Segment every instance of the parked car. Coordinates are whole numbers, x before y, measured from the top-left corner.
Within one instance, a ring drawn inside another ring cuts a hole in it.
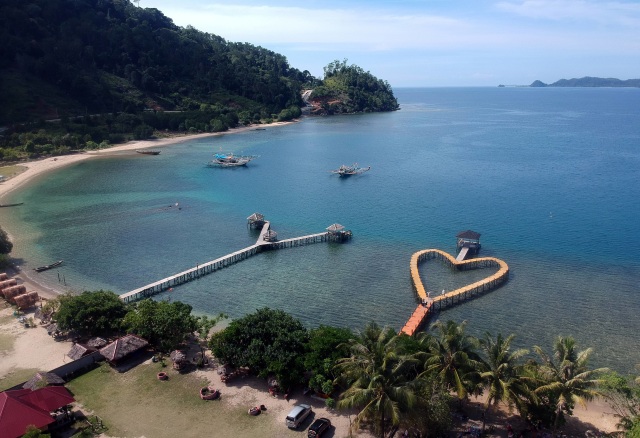
[[[296,429],[308,416],[312,411],[311,406],[304,404],[300,404],[295,406],[288,414],[286,418],[285,422],[288,427],[292,429]]]
[[[317,438],[322,436],[331,426],[331,421],[326,418],[317,418],[311,425],[308,430],[308,438]]]

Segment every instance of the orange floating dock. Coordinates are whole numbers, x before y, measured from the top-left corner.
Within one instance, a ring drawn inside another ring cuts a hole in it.
[[[424,325],[433,312],[462,302],[479,295],[495,289],[503,284],[508,280],[509,268],[505,261],[492,257],[484,257],[460,261],[444,251],[437,249],[425,249],[412,254],[410,265],[412,282],[416,293],[421,300],[421,302],[413,313],[400,332],[412,336]],[[434,259],[437,259],[449,265],[452,269],[461,270],[469,270],[483,268],[498,268],[497,272],[484,279],[432,298],[427,294],[419,272],[419,263]]]

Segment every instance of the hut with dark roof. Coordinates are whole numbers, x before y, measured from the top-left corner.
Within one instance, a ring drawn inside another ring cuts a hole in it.
[[[75,343],[67,354],[68,357],[75,361],[97,350],[96,348],[92,348],[85,345],[79,343]]]
[[[109,343],[104,339],[100,337],[95,337],[90,339],[86,342],[86,346],[95,349],[99,349],[103,347]]]
[[[28,381],[23,385],[23,389],[29,389],[33,391],[43,387],[64,385],[65,381],[61,377],[54,373],[48,372],[38,372]]]
[[[265,221],[264,217],[262,214],[258,213],[253,213],[252,215],[247,218],[249,228],[260,228],[264,225]]]
[[[144,349],[150,344],[146,340],[132,334],[128,334],[107,345],[99,350],[103,357],[112,365],[116,365],[125,359],[130,357],[135,353]]]
[[[457,241],[457,249],[458,253],[462,248],[469,248],[468,252],[473,255],[477,254],[480,250],[481,246],[479,241],[481,234],[470,230],[460,232],[456,235]]]
[[[352,237],[352,233],[350,230],[346,230],[344,226],[337,223],[335,223],[326,228],[326,230],[328,233],[328,237],[330,241],[335,242],[344,242]]]

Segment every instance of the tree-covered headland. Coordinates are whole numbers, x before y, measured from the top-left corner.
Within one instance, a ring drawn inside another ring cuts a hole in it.
[[[134,139],[145,139],[164,133],[218,132],[243,125],[289,120],[301,116],[303,90],[314,90],[314,99],[330,102],[326,114],[396,110],[398,106],[390,86],[357,67],[336,60],[325,69],[325,78],[321,80],[291,66],[283,55],[252,44],[227,41],[216,35],[178,26],[156,9],[135,6],[127,0],[5,0],[0,5],[0,124],[3,128],[0,137],[0,160],[7,161],[104,147]]]

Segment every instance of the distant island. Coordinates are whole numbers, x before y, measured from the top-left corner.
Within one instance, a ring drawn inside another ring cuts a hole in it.
[[[634,79],[622,80],[615,78],[582,77],[584,78],[562,79],[550,84],[543,83],[539,80],[534,81],[529,87],[640,87],[640,79]]]

